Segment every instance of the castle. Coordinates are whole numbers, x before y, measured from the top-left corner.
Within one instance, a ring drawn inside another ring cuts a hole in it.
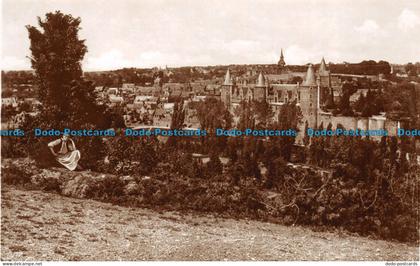
[[[221,90],[221,99],[228,108],[231,109],[238,105],[242,101],[264,101],[270,104],[275,114],[279,112],[281,106],[286,103],[295,101],[300,106],[303,117],[303,125],[307,122],[309,127],[315,127],[319,125],[318,120],[318,115],[321,106],[326,103],[331,94],[332,88],[332,81],[330,73],[323,58],[317,71],[316,72],[313,65],[309,65],[303,81],[294,84],[274,83],[261,72],[259,74],[254,84],[249,84],[246,79],[241,81],[239,78],[234,79],[231,75],[230,70],[227,70]],[[285,63],[282,51],[278,64],[279,68],[284,69]]]
[[[264,75],[261,70],[257,77],[253,77],[254,83],[248,82],[252,79],[240,77],[233,78],[228,68],[221,89],[221,100],[231,111],[243,101],[265,101],[271,106],[274,113],[274,120],[278,119],[278,114],[282,105],[295,101],[300,108],[303,116],[299,128],[298,143],[301,144],[304,130],[306,125],[311,128],[316,128],[322,125],[325,127],[331,123],[332,128],[343,127],[347,129],[376,130],[382,129],[387,131],[390,136],[396,136],[398,127],[400,129],[400,122],[392,119],[387,119],[384,114],[367,117],[336,115],[328,111],[328,106],[334,105],[335,95],[339,96],[343,84],[339,76],[348,76],[353,77],[356,75],[338,74],[332,74],[327,66],[323,57],[316,71],[312,64],[308,65],[306,72],[293,72],[287,69],[284,59],[283,52],[281,52],[280,60],[276,66],[277,74],[270,74]],[[291,78],[297,78],[301,82],[291,83]],[[381,140],[380,136],[371,138],[377,140]],[[289,81],[289,83],[284,83],[284,81]]]

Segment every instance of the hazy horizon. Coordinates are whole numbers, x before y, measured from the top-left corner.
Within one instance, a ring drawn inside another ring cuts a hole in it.
[[[420,1],[411,0],[401,1],[346,1],[323,0],[319,1],[287,0],[283,1],[265,0],[256,2],[248,0],[227,2],[216,0],[205,1],[179,0],[136,1],[132,0],[92,0],[88,1],[76,0],[2,0],[2,70],[30,70],[30,61],[25,57],[30,55],[28,34],[25,25],[37,26],[37,16],[44,18],[46,13],[58,10],[82,19],[80,38],[85,39],[88,51],[83,62],[84,71],[101,71],[125,68],[177,67],[188,66],[209,66],[241,64],[274,64],[278,61],[282,47],[287,65],[318,64],[323,56],[327,62],[340,63],[344,62],[356,63],[366,60],[383,60],[395,64],[415,63],[420,61]]]
[[[237,65],[237,66],[242,65],[254,66],[261,65],[278,65],[275,63],[253,64],[249,64],[243,63],[245,64],[229,64],[207,65],[192,65],[170,66],[162,66],[140,67],[130,67],[130,66],[118,68],[111,69],[97,70],[89,70],[83,69],[83,72],[103,72],[116,71],[124,69],[128,69],[132,68],[139,69],[149,69],[158,68],[162,69],[162,70],[166,68],[171,69],[187,67],[192,67],[190,68],[199,67],[205,68],[208,67],[221,67]],[[22,71],[35,71],[31,68],[27,69],[3,69],[1,70],[5,72]],[[310,64],[317,65],[321,64],[319,63],[321,62],[309,62],[305,64],[295,64],[291,65],[291,64],[286,65],[286,67],[289,66],[302,66]],[[418,62],[420,65],[420,62],[414,61],[416,62],[409,62],[400,64],[389,62],[387,62],[391,65],[401,65],[401,66],[405,65],[409,63],[417,64]],[[326,63],[340,64],[346,63],[353,64],[362,63],[360,62],[350,62],[346,61],[344,62],[328,62]],[[365,59],[364,61],[371,60],[369,59]],[[375,60],[377,62],[382,60],[376,60]]]

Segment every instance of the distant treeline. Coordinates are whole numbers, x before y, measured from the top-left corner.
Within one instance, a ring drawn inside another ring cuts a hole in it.
[[[329,64],[330,71],[333,73],[349,74],[358,75],[373,75],[384,74],[386,75],[391,73],[391,67],[389,63],[385,61],[381,61],[377,62],[373,60],[368,61],[363,61],[360,63],[351,63],[333,64]]]
[[[182,83],[189,82],[201,79],[205,79],[222,78],[228,67],[238,75],[245,74],[249,69],[262,68],[263,71],[268,69],[275,70],[278,65],[231,65],[229,66],[214,66],[192,67],[182,67],[166,69],[150,68],[145,69],[137,68],[127,68],[109,71],[99,71],[85,72],[85,78],[94,81],[97,86],[119,86],[123,83],[134,83],[138,85],[152,84],[158,76],[162,82],[178,82]],[[329,63],[328,68],[332,73],[336,73],[360,75],[367,75],[390,74],[391,70],[390,64],[384,60],[378,62],[371,60],[355,63],[343,63],[337,64]],[[2,84],[3,88],[18,84],[31,84],[34,80],[34,75],[32,71],[2,71]],[[285,67],[290,71],[295,72],[306,72],[308,65],[289,65]],[[316,69],[320,64],[316,64]]]
[[[33,71],[2,71],[1,74],[1,80],[2,88],[6,88],[12,86],[12,85],[23,84],[31,84],[34,82],[35,76]]]

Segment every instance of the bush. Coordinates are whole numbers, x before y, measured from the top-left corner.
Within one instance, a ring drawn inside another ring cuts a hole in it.
[[[115,176],[108,176],[100,181],[93,182],[90,184],[86,193],[87,198],[99,199],[104,201],[118,203],[124,195],[124,191],[125,183],[119,177]]]
[[[2,137],[1,140],[1,156],[4,158],[14,158],[25,157],[27,154],[27,150],[25,145],[26,144],[22,142],[22,137]]]
[[[412,166],[408,175],[399,176],[393,172],[390,176],[377,172],[373,177],[362,179],[355,177],[353,171],[343,171],[342,165],[333,165],[335,171],[322,175],[317,171],[310,168],[289,168],[281,173],[281,178],[276,178],[270,193],[277,192],[274,198],[269,196],[264,188],[264,181],[242,175],[239,179],[229,178],[224,174],[203,178],[198,178],[188,170],[194,164],[181,166],[180,164],[160,163],[149,177],[138,175],[123,176],[107,175],[90,172],[89,174],[54,170],[44,170],[44,174],[37,179],[34,175],[35,170],[30,168],[28,164],[22,164],[17,160],[8,160],[3,166],[2,181],[9,184],[32,184],[44,190],[55,190],[66,195],[73,195],[71,189],[75,190],[80,197],[90,198],[127,206],[136,206],[217,213],[233,217],[253,218],[265,220],[273,219],[288,224],[312,225],[342,228],[365,235],[374,235],[381,238],[409,242],[417,242],[418,218],[418,189],[420,173],[418,166]],[[64,189],[70,190],[69,194],[65,194]]]
[[[27,172],[25,168],[9,167],[2,167],[2,172],[1,177],[2,183],[14,185],[23,185],[31,183],[31,173]]]
[[[143,175],[151,173],[159,162],[158,151],[160,147],[158,142],[154,137],[149,137],[144,139],[138,138],[131,138],[123,136],[118,136],[111,138],[108,144],[107,152],[109,159],[109,164],[106,169],[109,173],[122,175],[143,174]]]
[[[417,237],[418,201],[418,191],[419,175],[403,186],[401,181],[394,190],[384,187],[386,183],[368,179],[355,181],[344,175],[339,166],[336,171],[327,179],[316,173],[302,173],[285,179],[279,191],[282,195],[282,203],[279,207],[278,214],[285,218],[295,217],[295,223],[310,225],[322,225],[346,228],[347,230],[365,235],[375,235],[382,238],[410,242],[418,241]],[[417,186],[412,187],[415,182]]]
[[[80,137],[82,138],[74,139],[76,147],[81,153],[81,157],[80,162],[83,168],[90,169],[94,171],[103,170],[103,162],[107,151],[107,147],[101,137]]]
[[[37,141],[30,146],[29,155],[35,161],[36,165],[40,168],[46,168],[54,166],[58,166],[58,164],[56,160],[52,154],[48,146],[48,143],[43,141]]]

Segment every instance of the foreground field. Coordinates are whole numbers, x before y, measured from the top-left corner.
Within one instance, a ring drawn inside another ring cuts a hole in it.
[[[201,216],[168,212],[156,212],[151,210],[126,208],[89,200],[80,200],[43,192],[20,190],[10,186],[2,186],[2,228],[1,248],[2,260],[389,260],[419,260],[418,248],[413,246],[352,236],[346,236],[322,232],[314,232],[308,229],[252,221],[227,219],[210,216]]]

